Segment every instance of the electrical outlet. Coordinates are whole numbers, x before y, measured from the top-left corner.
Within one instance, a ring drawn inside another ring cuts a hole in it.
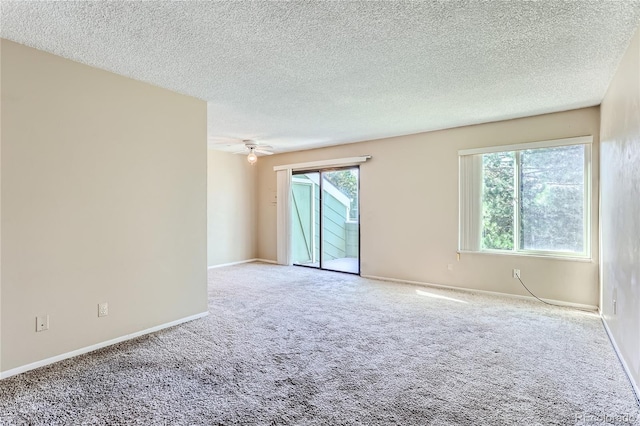
[[[447,268],[449,271],[453,271],[453,264],[447,264]]]
[[[37,316],[36,319],[36,332],[38,332],[45,331],[49,329],[49,317],[48,315],[44,315],[42,316]]]
[[[515,278],[519,278],[521,277],[520,272],[520,270],[518,269],[513,269],[512,272],[512,277]]]
[[[98,317],[103,317],[108,315],[108,304],[107,302],[103,302],[98,305]]]

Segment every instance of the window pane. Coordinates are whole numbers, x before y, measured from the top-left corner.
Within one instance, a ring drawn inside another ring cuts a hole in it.
[[[351,215],[352,206],[357,206],[358,178],[358,168],[336,171],[325,171],[321,173],[322,181],[322,240],[321,245],[322,269],[354,273],[359,273],[359,229],[357,217]]]
[[[526,250],[534,250],[568,252],[576,252],[580,253],[584,251],[584,200],[585,193],[584,182],[584,161],[585,147],[580,145],[520,151],[521,166],[520,175],[521,194],[520,217],[521,223],[520,248]]]
[[[482,249],[514,250],[514,198],[515,154],[511,152],[483,154],[483,218]]]
[[[315,267],[319,267],[319,236],[320,232],[319,205],[320,196],[319,189],[319,173],[313,171],[312,173],[296,174],[292,175],[291,189],[292,197],[291,201],[292,241],[292,260],[294,265],[302,265]]]

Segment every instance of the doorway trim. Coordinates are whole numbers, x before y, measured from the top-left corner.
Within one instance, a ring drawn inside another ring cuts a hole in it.
[[[361,164],[372,158],[372,155],[363,155],[365,156],[350,157],[337,159],[316,161],[275,166],[273,168],[274,171],[286,170],[297,171],[304,171],[302,170],[311,171],[321,169],[337,167],[342,167]]]

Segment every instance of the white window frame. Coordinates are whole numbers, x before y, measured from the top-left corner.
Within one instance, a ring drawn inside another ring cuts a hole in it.
[[[459,159],[459,232],[458,251],[462,253],[479,253],[564,258],[571,258],[581,260],[591,260],[591,231],[592,215],[591,211],[592,189],[592,136],[577,137],[534,142],[511,145],[496,146],[463,150],[458,151]],[[520,201],[519,182],[520,152],[526,150],[566,146],[584,145],[584,206],[585,216],[583,226],[584,251],[580,253],[576,252],[565,252],[538,250],[526,250],[518,248],[521,231],[517,209],[514,212],[514,248],[510,250],[499,250],[482,248],[482,192],[483,182],[481,158],[482,154],[502,152],[515,152],[515,175],[514,182],[516,190],[515,198],[518,205]]]

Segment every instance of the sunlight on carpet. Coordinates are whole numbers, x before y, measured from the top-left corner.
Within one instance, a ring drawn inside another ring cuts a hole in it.
[[[617,419],[618,424],[639,424],[639,409],[632,390],[598,317],[566,308],[551,307],[534,302],[365,279],[352,275],[256,263],[214,269],[209,272],[210,316],[0,381],[0,424],[168,424],[177,425],[256,424],[482,425],[521,424],[526,425],[607,424],[594,419]]]

